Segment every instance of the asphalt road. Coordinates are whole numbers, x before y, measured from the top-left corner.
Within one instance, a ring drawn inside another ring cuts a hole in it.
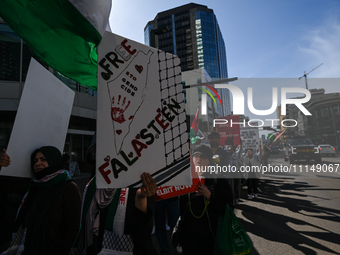
[[[335,168],[340,162],[340,156],[336,157],[327,157],[323,158],[323,169],[316,165],[312,162],[308,164],[302,161],[294,165],[290,169],[296,169],[296,171],[287,172],[267,173],[260,180],[260,188],[262,192],[257,200],[244,200],[235,211],[253,244],[253,254],[329,254],[340,254],[340,166],[335,173]],[[269,164],[273,165],[290,167],[289,163],[284,161],[282,152],[276,155],[271,155],[269,159]],[[331,167],[333,167],[333,171],[330,175]],[[242,196],[245,198],[245,191]]]
[[[235,209],[235,213],[252,241],[254,255],[259,254],[269,255],[292,254],[306,254],[310,255],[315,254],[340,254],[340,166],[335,173],[336,164],[340,164],[340,156],[323,158],[324,168],[313,163],[300,162],[291,166],[283,160],[283,153],[270,155],[269,162],[272,166],[291,168],[291,172],[282,172],[266,173],[260,180],[260,188],[262,192],[257,200],[247,200],[247,186],[242,187],[241,204]],[[154,235],[153,241],[158,252],[160,248]],[[333,173],[329,174],[330,168],[330,164],[333,168]],[[172,248],[171,254],[177,254]],[[319,173],[317,167],[321,167]]]

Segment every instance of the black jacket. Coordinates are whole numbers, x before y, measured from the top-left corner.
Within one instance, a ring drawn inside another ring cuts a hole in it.
[[[219,216],[224,216],[226,205],[229,204],[233,209],[233,195],[231,187],[227,179],[218,178],[216,179],[205,179],[205,184],[211,192],[210,202],[205,212],[201,218],[197,218],[194,216],[200,216],[204,210],[206,199],[202,196],[198,196],[194,193],[190,193],[190,202],[189,199],[188,194],[180,196],[180,209],[181,219],[183,220],[182,229],[182,240],[181,240],[183,247],[184,254],[213,254],[214,244],[218,221]],[[189,201],[191,205],[191,211],[189,205]]]

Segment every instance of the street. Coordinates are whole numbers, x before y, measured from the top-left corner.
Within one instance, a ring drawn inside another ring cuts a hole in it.
[[[257,200],[246,200],[246,187],[243,187],[243,201],[237,208],[235,212],[249,236],[253,244],[253,254],[340,254],[340,170],[339,168],[337,174],[332,176],[322,173],[313,173],[309,170],[313,167],[314,161],[308,165],[309,172],[305,171],[293,173],[282,173],[266,174],[260,180],[260,188],[262,192]],[[274,165],[289,165],[289,163],[284,161],[282,151],[278,154],[270,155],[269,164]],[[326,157],[322,159],[322,164],[340,164],[340,159],[338,155],[335,157]],[[305,167],[306,162],[297,162],[296,167],[300,164]]]
[[[243,185],[240,205],[235,209],[235,213],[252,241],[253,249],[253,254],[273,254],[277,255],[284,254],[292,254],[296,255],[301,254],[340,254],[340,168],[337,174],[332,176],[322,173],[302,172],[265,174],[260,180],[260,188],[262,192],[257,200],[247,200],[247,187]],[[278,165],[289,166],[289,163],[283,160],[283,153],[270,155],[269,164],[274,165]],[[340,158],[338,154],[336,157],[324,157],[322,164],[340,164]],[[156,237],[153,235],[153,241],[159,253],[159,246]],[[305,168],[306,162],[299,162],[296,166],[298,170],[301,163]],[[308,166],[309,171],[315,162],[311,162]],[[172,254],[177,254],[172,248]],[[167,235],[170,237],[170,230]]]

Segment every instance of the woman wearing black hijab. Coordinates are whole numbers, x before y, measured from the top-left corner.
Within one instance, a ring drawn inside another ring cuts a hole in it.
[[[60,255],[64,254],[68,254],[77,235],[80,223],[81,199],[78,187],[63,168],[63,160],[60,152],[57,148],[50,146],[45,146],[34,151],[31,156],[31,168],[35,175],[27,192],[23,199],[18,211],[14,230],[15,234],[12,240],[9,248],[5,254],[22,254],[26,255],[37,254],[47,254],[51,255],[56,254]]]

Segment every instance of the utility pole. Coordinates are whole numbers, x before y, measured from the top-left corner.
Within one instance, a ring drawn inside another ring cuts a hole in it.
[[[299,76],[299,80],[304,77],[305,77],[305,82],[306,88],[308,91],[307,76],[307,75],[322,65],[324,64],[322,62],[321,64],[311,70],[307,73],[304,71],[304,75],[300,77]]]

